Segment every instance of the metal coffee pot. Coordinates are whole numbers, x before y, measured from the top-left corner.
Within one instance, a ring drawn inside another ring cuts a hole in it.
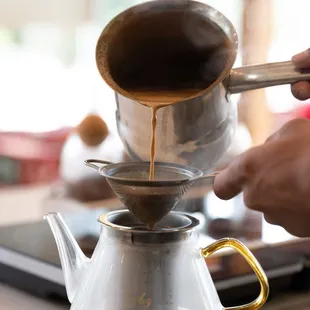
[[[212,169],[228,148],[232,142],[237,124],[237,108],[229,99],[229,95],[260,88],[293,83],[297,81],[310,79],[310,71],[298,71],[290,61],[250,66],[232,69],[236,58],[238,47],[238,37],[235,29],[229,20],[220,12],[204,3],[185,0],[156,0],[136,5],[124,11],[111,20],[104,29],[97,43],[96,59],[99,72],[108,85],[114,90],[117,106],[116,117],[119,135],[129,155],[135,160],[148,160],[151,133],[150,124],[151,113],[149,108],[138,103],[128,90],[132,85],[124,83],[123,76],[139,78],[140,84],[144,81],[171,83],[174,79],[183,82],[187,82],[188,72],[196,71],[205,76],[204,84],[199,86],[196,94],[178,101],[174,104],[158,110],[156,134],[158,141],[156,147],[156,160],[194,166],[204,171]],[[180,64],[178,73],[168,76],[159,72],[162,65],[160,60],[167,61],[169,56],[172,62],[183,53],[194,54],[206,59],[201,61],[202,66],[187,68],[183,71],[186,61]],[[141,66],[145,60],[150,63],[149,70]],[[159,78],[150,81],[155,72]],[[226,47],[221,49],[214,48],[221,45]]]
[[[99,217],[99,222],[102,226],[101,235],[91,260],[85,257],[60,214],[50,213],[46,217],[56,241],[62,265],[68,298],[71,303],[71,310],[178,310],[217,310],[221,309],[238,310],[255,310],[263,306],[268,296],[269,290],[268,280],[259,263],[247,247],[237,240],[228,238],[221,239],[204,248],[198,248],[196,228],[199,223],[197,219],[189,215],[176,212],[171,212],[158,223],[156,229],[150,231],[144,226],[127,210],[120,210],[107,213]],[[224,308],[221,303],[206,264],[205,259],[216,251],[227,247],[235,249],[243,256],[253,269],[257,276],[261,289],[259,296],[252,302],[246,305]]]

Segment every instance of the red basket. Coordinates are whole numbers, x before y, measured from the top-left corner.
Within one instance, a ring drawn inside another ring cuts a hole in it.
[[[48,182],[56,180],[59,176],[59,166],[60,156],[64,142],[71,130],[71,128],[66,128],[55,131],[43,133],[8,132],[0,132],[0,158],[1,162],[0,167],[0,185],[19,184],[26,184],[40,182]]]

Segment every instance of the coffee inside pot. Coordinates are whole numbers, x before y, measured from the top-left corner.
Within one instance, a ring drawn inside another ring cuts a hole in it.
[[[102,36],[104,41],[100,40],[97,47],[97,52],[102,50],[103,55],[97,66],[105,65],[104,70],[109,77],[110,82],[128,93],[137,100],[142,99],[146,100],[151,97],[152,102],[157,95],[162,102],[162,92],[171,102],[190,97],[207,88],[221,75],[227,63],[230,51],[230,42],[219,26],[207,19],[204,13],[199,10],[189,9],[189,2],[179,2],[181,3],[170,2],[164,7],[160,3],[157,8],[153,3],[152,11],[145,5],[139,9],[143,12],[133,10],[123,21],[112,27],[107,26]]]

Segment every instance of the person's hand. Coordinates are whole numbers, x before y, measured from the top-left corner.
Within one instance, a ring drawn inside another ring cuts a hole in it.
[[[310,236],[310,121],[303,119],[296,119],[289,122],[278,131],[268,138],[266,142],[262,145],[251,149],[236,158],[223,170],[215,177],[214,184],[214,192],[220,199],[227,200],[232,198],[243,191],[244,202],[247,207],[254,210],[263,212],[266,221],[272,224],[280,225],[292,234],[301,237]]]
[[[294,97],[300,100],[306,100],[310,98],[310,83],[306,81],[303,81],[296,83],[291,86],[291,90]],[[291,58],[293,63],[297,68],[304,69],[310,68],[310,47],[309,49],[305,51],[295,55]]]

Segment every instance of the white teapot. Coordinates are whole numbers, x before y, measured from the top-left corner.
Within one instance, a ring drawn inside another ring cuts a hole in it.
[[[68,298],[72,305],[70,310],[218,310],[222,309],[238,310],[253,310],[261,308],[266,301],[269,293],[269,286],[267,278],[259,263],[247,247],[237,240],[229,238],[221,239],[202,249],[198,247],[197,238],[198,234],[195,229],[199,223],[197,219],[187,214],[176,212],[171,212],[158,222],[154,230],[148,230],[146,226],[137,221],[133,214],[126,210],[117,210],[100,216],[99,221],[102,225],[101,236],[91,259],[86,258],[60,215],[56,213],[49,213],[46,217],[55,238],[61,260]],[[246,305],[224,308],[221,304],[215,287],[205,261],[207,257],[216,251],[225,247],[230,247],[236,250],[243,256],[253,269],[260,283],[261,291],[258,297],[252,302]]]

